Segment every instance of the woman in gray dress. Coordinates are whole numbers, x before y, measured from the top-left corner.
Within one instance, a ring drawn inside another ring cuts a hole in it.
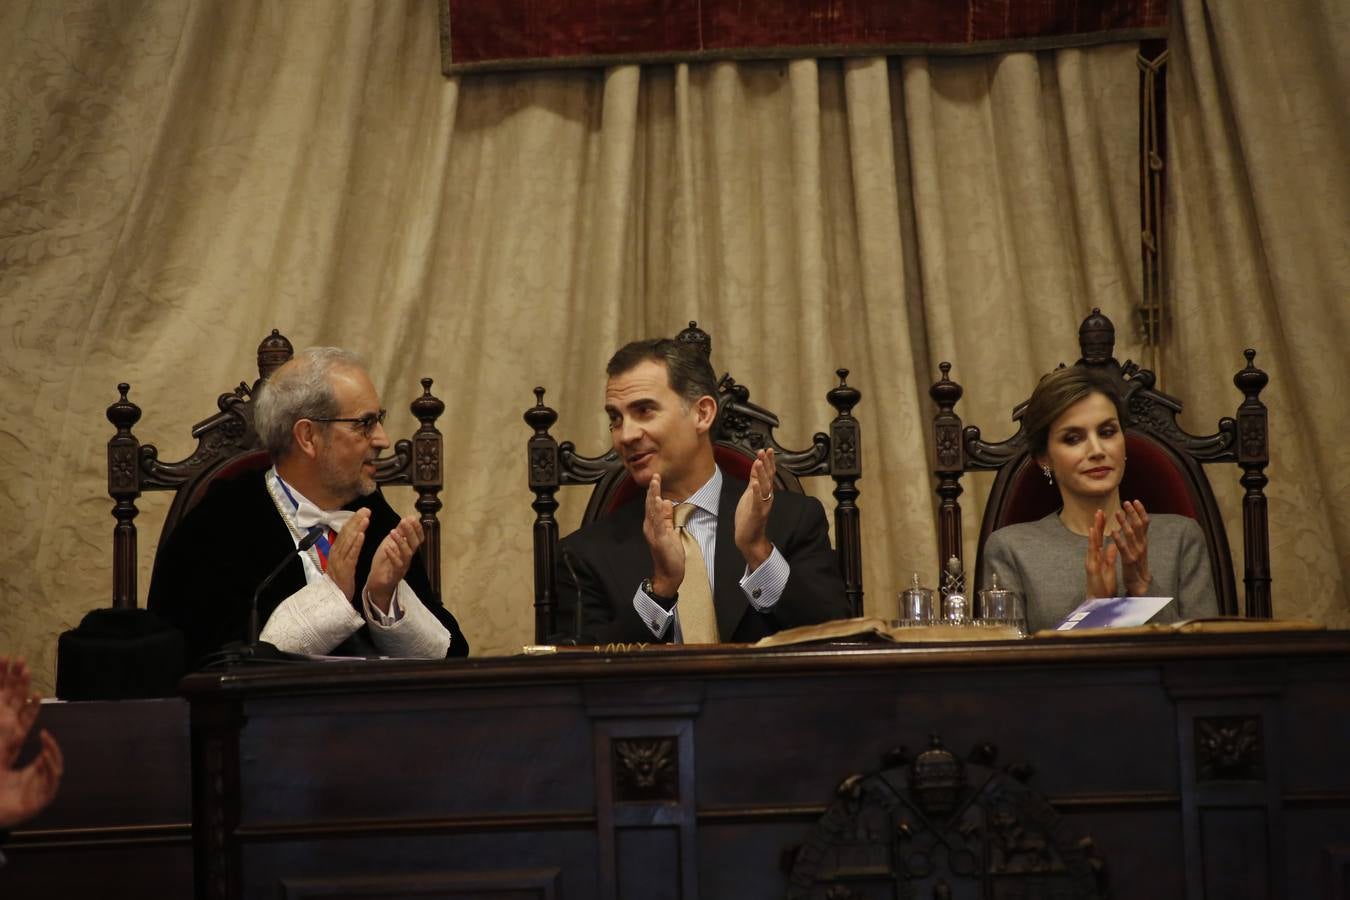
[[[1126,465],[1126,446],[1119,398],[1108,376],[1089,368],[1067,367],[1042,377],[1022,416],[1030,451],[1043,473],[1059,490],[1062,508],[1038,521],[1007,526],[992,533],[984,549],[986,587],[996,572],[1001,586],[1021,591],[1027,599],[1028,624],[1032,631],[1053,627],[1085,599],[1118,596],[1166,596],[1174,598],[1152,621],[1169,621],[1218,615],[1204,536],[1196,521],[1180,515],[1150,515],[1138,500],[1121,500],[1119,489]]]

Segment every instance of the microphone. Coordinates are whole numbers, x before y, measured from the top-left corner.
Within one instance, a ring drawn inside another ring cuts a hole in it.
[[[325,533],[327,529],[325,525],[315,525],[309,529],[293,551],[287,553],[274,569],[264,578],[253,594],[248,622],[248,645],[256,645],[259,641],[259,603],[262,592],[268,587],[290,562],[295,555],[308,551]]]
[[[575,591],[574,622],[573,636],[559,639],[554,637],[553,642],[561,646],[580,646],[587,643],[596,643],[597,639],[590,635],[582,635],[582,594],[581,585],[575,569],[574,556],[570,549],[564,548],[561,552],[561,560],[572,578]]]

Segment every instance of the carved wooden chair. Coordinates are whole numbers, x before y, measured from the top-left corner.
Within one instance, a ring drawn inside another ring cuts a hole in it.
[[[749,401],[749,390],[724,373],[718,385],[718,415],[714,433],[714,454],[720,467],[738,477],[747,479],[756,451],[771,448],[776,454],[778,486],[802,493],[801,478],[827,475],[835,480],[834,543],[852,614],[861,615],[863,600],[860,528],[856,481],[861,477],[860,427],[852,412],[861,392],[846,383],[848,369],[838,369],[839,382],[825,397],[837,412],[827,433],[815,433],[810,448],[790,451],[779,444],[773,432],[780,422],[774,413]],[[595,458],[581,455],[571,441],[558,442],[549,431],[559,418],[557,412],[544,404],[545,388],[535,387],[536,404],[525,411],[523,420],[535,430],[527,445],[530,490],[535,494],[533,535],[536,640],[542,642],[558,631],[556,617],[558,608],[555,578],[559,534],[555,513],[559,504],[554,494],[563,485],[594,485],[581,523],[586,524],[605,517],[638,491],[613,450]],[[676,339],[696,343],[711,357],[711,337],[692,320]]]
[[[1128,464],[1121,488],[1121,498],[1139,498],[1150,512],[1182,514],[1197,520],[1204,531],[1221,613],[1234,616],[1239,613],[1231,554],[1225,528],[1202,464],[1230,462],[1240,467],[1243,487],[1245,616],[1271,618],[1269,551],[1265,468],[1269,463],[1267,409],[1258,396],[1269,380],[1267,374],[1253,365],[1255,350],[1245,350],[1247,364],[1233,378],[1243,398],[1234,418],[1222,417],[1214,434],[1201,436],[1188,433],[1176,421],[1182,402],[1155,389],[1156,375],[1128,360],[1121,366],[1113,356],[1115,332],[1110,320],[1095,308],[1079,328],[1081,356],[1076,365],[1101,369],[1115,380],[1124,406]],[[1012,411],[1019,430],[1005,442],[984,442],[979,426],[963,425],[954,408],[964,389],[950,378],[950,363],[940,363],[941,377],[929,391],[938,408],[934,421],[936,491],[939,497],[939,570],[952,555],[963,560],[961,536],[960,479],[967,470],[997,471],[981,524],[975,571],[975,585],[983,584],[983,548],[990,534],[1001,526],[1040,519],[1059,507],[1058,492],[1044,480],[1028,451],[1021,421],[1026,401]]]
[[[216,479],[268,467],[271,460],[254,430],[252,398],[263,380],[293,356],[293,346],[276,328],[257,347],[258,377],[251,386],[243,382],[217,399],[218,412],[192,427],[198,447],[183,461],[163,462],[154,444],[144,444],[131,432],[143,413],[128,397],[130,385],[119,384],[120,398],[107,409],[107,417],[117,430],[108,443],[108,488],[114,503],[113,607],[133,610],[137,605],[137,563],[136,500],[144,490],[175,491],[161,535],[161,544]],[[409,485],[417,492],[416,506],[427,537],[419,551],[434,590],[440,591],[439,511],[441,504],[443,442],[435,424],[445,404],[430,393],[431,378],[422,378],[423,393],[409,407],[420,423],[412,438],[395,441],[392,455],[381,460],[374,477],[380,485]]]

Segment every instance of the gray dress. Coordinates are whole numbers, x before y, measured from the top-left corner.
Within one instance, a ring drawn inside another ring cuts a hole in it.
[[[1000,585],[1024,593],[1030,632],[1054,627],[1086,598],[1086,574],[1084,564],[1088,539],[1068,530],[1055,512],[1038,521],[1007,526],[994,532],[986,543],[984,555],[984,587],[988,587],[993,573],[998,573]],[[1165,622],[1218,615],[1218,607],[1203,533],[1196,521],[1184,516],[1161,514],[1149,516],[1148,555],[1152,581],[1148,595],[1175,598],[1150,621]],[[1121,565],[1118,558],[1116,582],[1120,595],[1125,591]]]

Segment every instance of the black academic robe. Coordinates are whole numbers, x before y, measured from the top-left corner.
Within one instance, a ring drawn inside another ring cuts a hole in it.
[[[714,557],[714,605],[721,642],[752,642],[783,629],[850,616],[843,583],[828,536],[828,527],[823,507],[816,498],[781,490],[776,493],[766,530],[768,538],[791,565],[790,575],[778,603],[767,612],[756,611],[739,585],[747,564],[735,545],[734,511],[747,482],[723,474]],[[560,542],[557,575],[560,628],[565,636],[572,631],[577,593],[582,603],[581,633],[586,639],[602,642],[654,642],[658,640],[634,610],[632,599],[642,580],[652,575],[651,554],[642,531],[646,492],[641,492],[603,520],[585,526]],[[578,576],[574,582],[562,557],[566,554]],[[675,630],[672,624],[663,641],[671,642]]]
[[[202,500],[186,516],[159,549],[147,604],[150,610],[181,631],[186,638],[187,670],[194,671],[202,657],[233,641],[245,641],[252,595],[270,571],[291,553],[291,561],[259,598],[259,622],[263,624],[282,601],[305,586],[304,570],[289,529],[276,508],[264,483],[265,472],[259,471],[215,482]],[[353,605],[360,613],[360,599],[375,551],[400,518],[378,491],[349,504],[346,509],[371,508],[371,518],[358,559]],[[468,645],[455,619],[432,589],[419,555],[404,578],[426,607],[448,628],[453,638],[447,656],[467,656]],[[340,655],[367,655],[379,653],[365,625],[331,652]]]

